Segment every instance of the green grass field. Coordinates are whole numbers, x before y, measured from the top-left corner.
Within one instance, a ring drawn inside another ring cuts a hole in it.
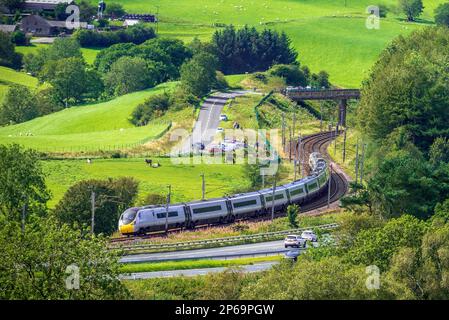
[[[135,127],[127,120],[135,107],[153,94],[172,89],[175,83],[161,84],[155,88],[129,94],[106,102],[88,105],[72,107],[49,115],[37,118],[21,124],[0,128],[0,145],[14,142],[40,150],[63,151],[110,149],[118,145],[136,143],[143,140],[148,140],[159,134],[167,127],[169,122],[158,120],[144,127]]]
[[[158,262],[127,264],[124,265],[120,268],[122,273],[149,272],[173,270],[184,270],[200,268],[230,267],[235,266],[251,265],[257,263],[271,261],[278,261],[282,258],[279,254],[274,256],[262,257],[243,258],[228,260],[212,260],[208,259],[196,260],[174,261]]]
[[[5,86],[6,85],[17,84],[25,86],[32,88],[34,88],[38,86],[38,82],[37,78],[30,76],[23,72],[19,72],[7,67],[0,66],[0,84]]]
[[[40,48],[45,48],[50,45],[46,44],[33,44],[29,46],[16,46],[16,51],[21,53],[25,55],[26,54],[31,53],[35,54]],[[93,48],[81,48],[81,52],[82,52],[84,58],[88,64],[92,64],[94,61],[96,56],[100,50],[101,49]]]
[[[158,168],[151,168],[145,163],[143,158],[134,158],[130,159],[94,159],[91,165],[84,160],[51,160],[42,162],[47,175],[46,182],[53,195],[49,205],[53,207],[69,187],[78,181],[89,179],[104,179],[117,177],[130,176],[140,181],[139,194],[140,199],[149,193],[165,194],[169,183],[172,187],[172,202],[190,201],[201,198],[201,181],[200,174],[205,173],[206,181],[206,197],[210,198],[222,196],[227,193],[231,193],[235,189],[248,187],[249,182],[245,176],[241,165],[219,164],[173,164],[170,158],[152,158],[154,162],[159,162],[162,166]]]
[[[215,30],[214,23],[233,24],[240,27],[246,24],[260,28],[269,27],[284,31],[291,37],[293,44],[299,52],[301,62],[311,67],[312,71],[327,70],[330,74],[330,80],[335,84],[346,87],[355,87],[359,86],[382,49],[398,34],[406,34],[433,21],[433,12],[438,4],[446,2],[445,0],[424,0],[425,10],[419,23],[407,23],[403,21],[403,15],[390,12],[386,18],[381,20],[380,30],[368,30],[365,25],[367,6],[376,4],[369,0],[288,0],[254,1],[222,0],[218,1],[206,0],[156,0],[149,3],[144,0],[116,0],[122,3],[127,11],[137,13],[148,12],[155,13],[159,5],[159,35],[179,38],[188,42],[196,36],[207,41]],[[396,4],[397,0],[384,0],[380,2],[390,6]]]

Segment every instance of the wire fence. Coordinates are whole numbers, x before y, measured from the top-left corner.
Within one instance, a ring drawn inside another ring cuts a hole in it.
[[[63,153],[89,153],[116,152],[133,149],[143,145],[151,141],[157,140],[166,134],[170,130],[172,126],[171,120],[163,130],[155,136],[150,136],[139,140],[132,143],[110,144],[87,145],[67,146],[52,146],[32,147],[37,151],[50,154]]]

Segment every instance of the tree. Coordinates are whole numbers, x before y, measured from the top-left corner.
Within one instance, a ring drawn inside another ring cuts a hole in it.
[[[24,67],[26,71],[31,73],[34,75],[38,75],[43,68],[45,64],[52,61],[56,61],[60,59],[70,58],[74,58],[83,59],[83,56],[81,52],[81,48],[78,42],[72,38],[56,38],[52,45],[47,48],[39,49],[36,54],[31,53],[24,56]]]
[[[147,125],[149,121],[155,118],[162,116],[165,112],[170,106],[170,95],[166,93],[161,94],[153,95],[149,98],[142,104],[140,104],[136,107],[131,116],[131,121],[134,125],[139,126]]]
[[[422,1],[423,0],[399,0],[399,7],[407,17],[408,22],[409,21],[414,21],[423,11],[424,7]]]
[[[210,54],[206,53],[202,53],[195,56],[190,60],[182,65],[181,70],[181,84],[186,90],[188,92],[198,97],[201,97],[207,94],[216,83],[216,71],[217,61],[215,57]]]
[[[23,209],[25,209],[27,220],[31,214],[42,214],[49,198],[49,193],[45,184],[45,177],[37,154],[33,151],[24,149],[18,145],[15,144],[10,146],[0,145],[0,213],[8,220],[20,221],[22,218]]]
[[[445,45],[449,40],[449,34],[446,28],[435,28],[431,27],[414,32],[407,37],[398,37],[381,55],[374,67],[370,76],[363,86],[357,117],[360,128],[373,140],[378,143],[384,140],[393,132],[401,128],[410,135],[412,142],[422,151],[427,153],[430,146],[437,137],[449,137],[449,129],[447,125],[447,119],[449,115],[449,86],[446,80],[449,76],[449,71],[440,62],[449,59],[449,53]]]
[[[12,41],[11,36],[4,32],[0,31],[0,65],[10,67],[17,69],[21,68],[22,62],[22,54],[16,53],[15,50],[15,46]]]
[[[91,22],[96,15],[97,13],[97,7],[86,0],[81,0],[80,2],[76,2],[80,10],[80,20],[82,21]]]
[[[92,76],[96,81],[100,81],[99,77],[95,77],[93,73],[88,73],[86,69],[87,67],[83,59],[77,58],[65,58],[63,59],[47,61],[38,76],[41,82],[47,81],[52,85],[56,98],[67,106],[71,102],[76,103],[82,101],[87,96],[95,98],[99,92],[97,87],[91,87],[88,85],[92,84]]]
[[[418,248],[421,244],[422,238],[427,230],[427,224],[423,221],[417,219],[409,215],[403,215],[403,216],[389,220],[385,225],[380,228],[372,228],[363,230],[357,234],[354,240],[353,245],[348,251],[345,258],[353,264],[359,264],[367,266],[371,265],[375,265],[379,268],[381,272],[388,270],[394,254],[399,251],[402,247]]]
[[[152,65],[147,64],[145,60],[139,57],[125,57],[120,58],[112,64],[110,72],[105,77],[105,83],[112,93],[116,95],[121,95],[132,92],[155,86],[157,82],[156,78],[157,76],[156,68]]]
[[[439,137],[434,140],[434,141],[431,146],[429,152],[429,159],[430,163],[436,166],[442,163],[449,163],[449,141],[447,138],[443,137]]]
[[[112,2],[113,3],[108,3],[106,7],[105,14],[113,18],[113,19],[120,18],[126,13],[123,7],[120,3],[116,3]]]
[[[95,192],[95,234],[103,233],[109,235],[116,231],[120,214],[133,203],[137,194],[138,183],[133,178],[121,178],[116,180],[111,179],[107,180],[86,180],[78,182],[69,188],[54,210],[57,217],[61,222],[74,226],[90,227],[92,216],[92,192]]]
[[[293,64],[296,60],[298,54],[291,46],[291,41],[284,32],[280,34],[276,31],[268,29],[259,32],[253,27],[251,28],[247,26],[237,30],[232,26],[227,26],[223,29],[214,33],[212,40],[212,50],[208,50],[217,57],[219,64],[219,69],[226,74],[230,74],[259,71],[264,71],[276,64]],[[193,48],[201,48],[201,44],[196,41]]]
[[[440,25],[449,27],[449,3],[444,3],[446,4],[440,4],[435,10],[435,21],[437,25]]]
[[[310,83],[313,88],[320,88],[318,89],[325,88],[330,88],[329,75],[326,71],[321,71],[317,74],[312,74],[311,78]]]
[[[0,223],[0,248],[2,255],[0,262],[0,299],[5,300],[14,299],[29,300],[89,299],[125,299],[129,297],[129,292],[119,279],[120,267],[118,262],[120,253],[116,251],[107,249],[107,240],[103,238],[86,236],[84,232],[77,229],[71,229],[68,225],[59,223],[52,214],[43,218],[36,218],[27,227],[25,233],[21,233],[20,228],[13,220]]]
[[[37,102],[35,97],[33,93],[26,87],[19,85],[14,85],[9,88],[0,109],[0,124],[15,124],[27,121],[32,119],[38,116],[39,112],[37,106]]]
[[[9,11],[11,13],[15,12],[16,10],[21,9],[22,6],[25,1],[26,0],[0,0],[0,7],[2,6],[6,7]]]
[[[295,205],[289,205],[287,208],[287,216],[289,223],[290,227],[294,228],[298,228],[298,215],[300,211],[300,210],[299,206],[294,204]]]
[[[340,257],[325,257],[317,261],[300,258],[293,266],[287,261],[275,266],[260,277],[260,279],[253,284],[249,284],[242,289],[241,299],[252,299],[263,300],[267,299],[290,300],[312,300],[371,299],[388,296],[383,290],[368,290],[366,286],[366,274],[364,266],[355,266],[343,261]]]
[[[404,285],[400,290],[396,290],[396,294],[401,298],[408,298],[440,300],[444,300],[449,298],[449,285],[447,279],[449,267],[449,224],[444,224],[442,226],[428,230],[422,238],[421,245],[417,247],[405,247],[398,251],[393,257],[391,267],[387,274],[387,278]]]
[[[299,65],[275,65],[270,68],[268,72],[272,75],[284,78],[287,85],[298,86],[305,86],[308,84],[308,80],[305,75],[303,71],[299,67]]]

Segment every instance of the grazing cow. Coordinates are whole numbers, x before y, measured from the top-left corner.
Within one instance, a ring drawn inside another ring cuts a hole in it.
[[[152,159],[145,159],[146,164],[150,165],[151,167],[152,165]]]

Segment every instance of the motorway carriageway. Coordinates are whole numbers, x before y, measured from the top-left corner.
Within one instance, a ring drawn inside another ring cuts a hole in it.
[[[201,259],[225,259],[247,257],[252,257],[274,255],[282,254],[290,250],[284,247],[284,240],[239,245],[214,248],[167,252],[140,254],[125,256],[120,259],[119,263],[135,263],[152,262],[184,260]],[[317,243],[313,243],[313,246],[317,246]],[[309,242],[307,246],[311,246]]]

